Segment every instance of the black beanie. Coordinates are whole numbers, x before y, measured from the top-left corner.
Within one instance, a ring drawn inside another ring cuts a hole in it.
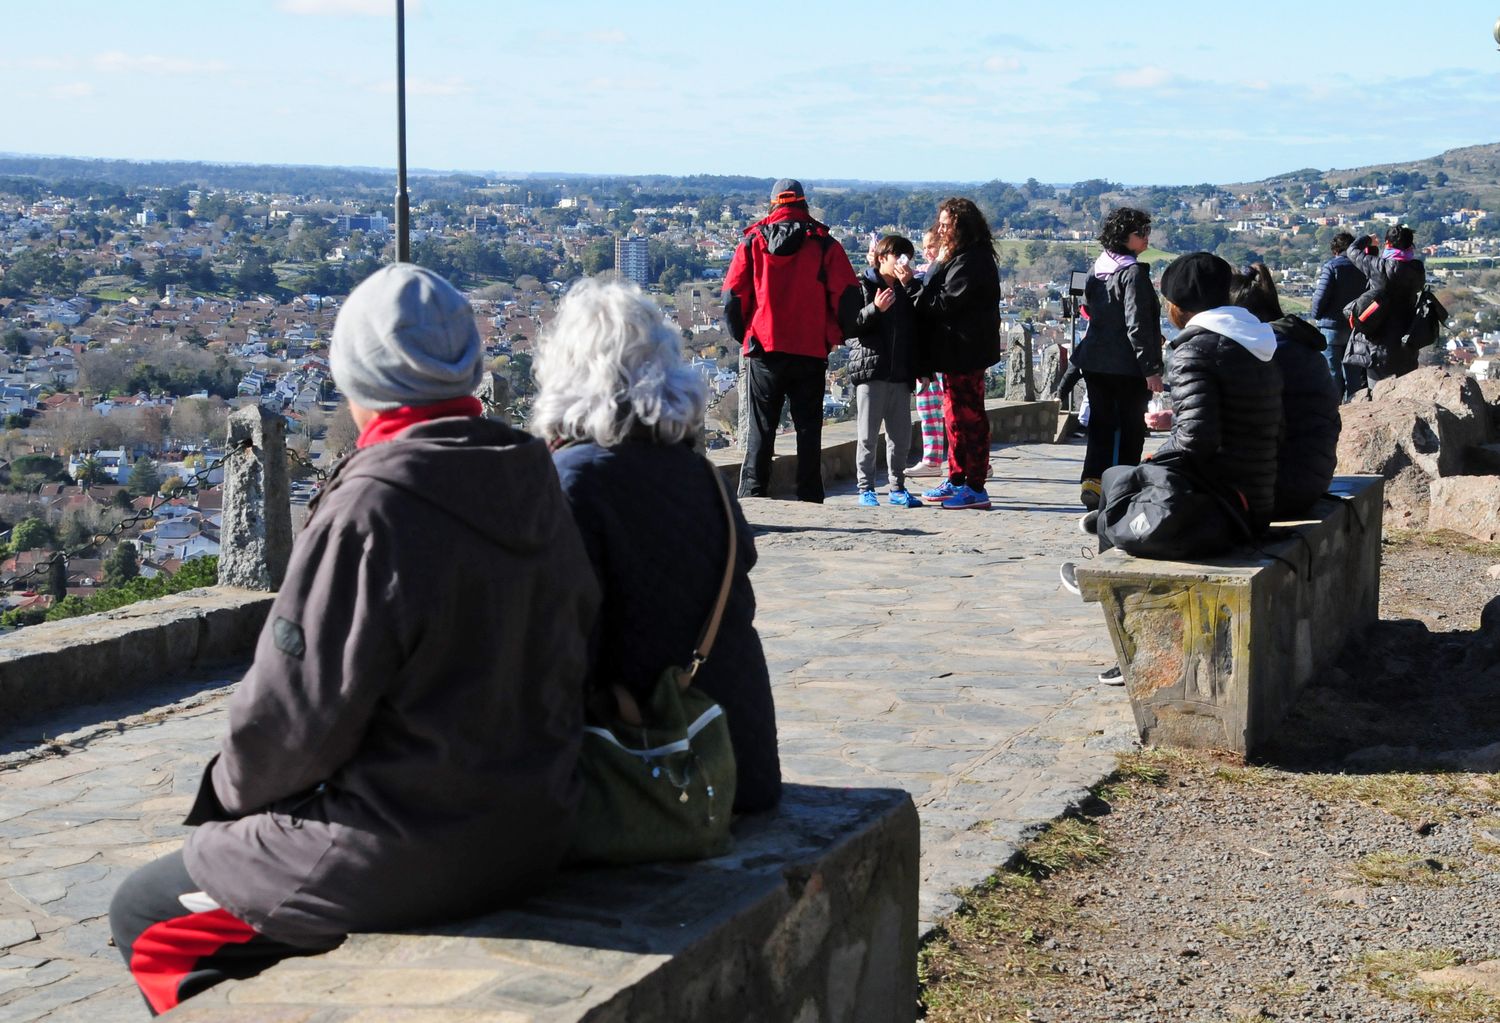
[[[1171,303],[1184,311],[1195,313],[1229,304],[1229,298],[1233,269],[1225,260],[1209,252],[1201,251],[1181,256],[1168,266],[1161,278],[1161,294]]]

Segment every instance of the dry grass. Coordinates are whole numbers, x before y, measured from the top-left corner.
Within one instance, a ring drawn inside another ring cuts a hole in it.
[[[1353,868],[1357,879],[1375,887],[1401,884],[1431,886],[1442,886],[1455,883],[1459,880],[1460,865],[1437,857],[1391,852],[1376,852],[1357,861]]]
[[[1366,953],[1361,957],[1349,979],[1359,982],[1384,998],[1416,1005],[1435,1023],[1493,1023],[1500,1018],[1500,999],[1480,991],[1432,987],[1419,982],[1416,977],[1420,972],[1447,968],[1461,963],[1461,956],[1449,949],[1389,950]]]

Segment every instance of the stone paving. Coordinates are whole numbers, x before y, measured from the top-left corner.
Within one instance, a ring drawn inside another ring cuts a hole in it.
[[[1077,532],[1076,482],[1082,446],[1006,445],[993,450],[990,513],[856,506],[852,484],[835,484],[822,507],[781,500],[745,501],[761,556],[753,577],[760,604],[758,621],[775,683],[784,776],[790,781],[837,786],[897,786],[911,791],[923,821],[921,916],[924,929],[957,903],[953,891],[979,882],[1010,857],[1029,829],[1055,817],[1112,769],[1115,753],[1133,745],[1134,730],[1124,692],[1094,680],[1113,657],[1098,609],[1065,592],[1057,582],[1057,562],[1075,557],[1086,538]],[[155,699],[97,709],[97,723],[59,722],[49,736],[12,736],[0,746],[0,1021],[111,1022],[146,1018],[108,936],[105,916],[110,896],[125,872],[179,844],[182,818],[222,724],[227,678],[208,678],[160,690]]]

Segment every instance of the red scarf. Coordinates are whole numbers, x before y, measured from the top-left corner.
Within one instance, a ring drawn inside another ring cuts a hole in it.
[[[471,396],[466,396],[433,403],[413,406],[404,406],[381,412],[366,425],[356,442],[356,448],[361,449],[393,440],[408,428],[418,423],[441,418],[463,416],[478,416],[483,414],[483,405],[479,399]]]

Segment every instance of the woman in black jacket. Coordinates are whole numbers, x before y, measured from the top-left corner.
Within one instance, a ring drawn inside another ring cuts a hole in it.
[[[1264,264],[1254,264],[1248,272],[1234,275],[1230,300],[1272,327],[1277,343],[1273,360],[1283,374],[1282,423],[1278,457],[1273,515],[1278,520],[1305,516],[1331,483],[1337,459],[1336,449],[1341,426],[1339,389],[1328,372],[1323,355],[1326,343],[1323,333],[1303,319],[1283,312],[1271,273]]]
[[[937,260],[928,271],[915,302],[925,349],[919,358],[918,377],[938,372],[945,374],[945,423],[949,440],[949,480],[924,495],[947,509],[988,509],[991,505],[985,486],[988,473],[990,430],[984,403],[984,371],[999,360],[999,274],[990,228],[978,207],[967,198],[948,198],[940,204],[934,230],[940,249]],[[915,278],[909,265],[897,274],[904,286]]]
[[[1090,408],[1086,450],[1081,477],[1081,501],[1089,510],[1099,506],[1101,474],[1110,466],[1139,464],[1147,431],[1144,419],[1151,393],[1162,391],[1162,338],[1160,326],[1160,304],[1150,278],[1150,266],[1136,259],[1149,246],[1150,216],[1143,211],[1124,206],[1109,213],[1098,237],[1103,248],[1085,285],[1084,301],[1088,316],[1087,330],[1072,359],[1085,378]]]
[[[1417,367],[1417,353],[1401,341],[1410,328],[1417,300],[1426,285],[1424,262],[1415,256],[1413,230],[1407,225],[1394,225],[1387,231],[1383,253],[1373,235],[1364,235],[1356,239],[1346,251],[1346,257],[1369,279],[1365,292],[1353,305],[1364,307],[1373,300],[1380,309],[1366,322],[1379,322],[1377,327],[1363,329],[1357,319],[1351,326],[1356,335],[1363,335],[1371,348],[1371,360],[1365,375],[1371,386],[1380,379],[1403,375]]]

